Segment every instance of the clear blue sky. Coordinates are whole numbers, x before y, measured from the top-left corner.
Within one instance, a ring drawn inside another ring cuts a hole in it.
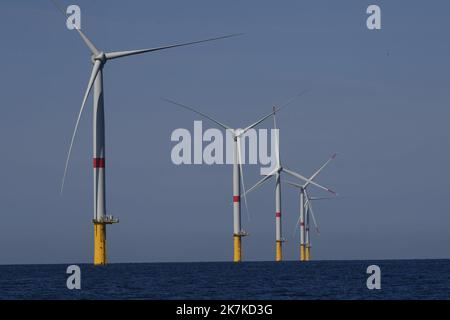
[[[244,126],[270,110],[272,104],[284,101],[304,88],[310,92],[279,116],[283,162],[308,176],[334,151],[340,154],[317,181],[338,190],[341,198],[334,201],[317,203],[315,209],[321,229],[321,236],[313,235],[313,255],[314,259],[450,258],[449,148],[450,50],[448,15],[450,4],[446,1],[240,1],[80,1],[75,2],[82,7],[82,27],[100,49],[104,51],[142,48],[243,31],[245,36],[218,42],[125,59],[107,64],[105,70],[105,99],[107,134],[107,210],[122,220],[108,229],[108,253],[110,262],[199,261],[231,260],[232,251],[231,166],[174,166],[170,159],[170,133],[177,128],[192,128],[196,116],[160,101],[163,96],[192,104],[234,126]],[[0,102],[0,264],[90,262],[93,250],[92,201],[92,99],[82,119],[63,197],[59,192],[67,147],[91,68],[88,52],[75,32],[66,29],[64,20],[49,1],[6,1],[0,2]],[[268,184],[249,197],[251,221],[243,214],[243,227],[252,234],[244,240],[244,260],[273,260],[275,237],[273,184]],[[297,192],[284,187],[283,206],[285,245],[284,254],[287,259],[298,259],[298,234],[292,237],[298,211]],[[382,30],[374,32],[365,27],[367,5],[374,3],[382,7]],[[247,186],[260,178],[258,166],[245,166]]]

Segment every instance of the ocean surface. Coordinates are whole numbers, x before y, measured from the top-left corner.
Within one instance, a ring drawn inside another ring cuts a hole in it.
[[[238,264],[226,262],[202,263],[159,263],[113,264],[103,267],[96,267],[86,264],[79,264],[81,271],[81,290],[69,290],[66,285],[67,277],[66,270],[69,265],[8,265],[0,266],[0,299],[450,299],[450,260],[384,260],[382,261],[313,261],[305,263],[295,262],[245,262]],[[365,271],[369,265],[378,265],[381,269],[381,290],[368,290],[366,284],[369,275]]]

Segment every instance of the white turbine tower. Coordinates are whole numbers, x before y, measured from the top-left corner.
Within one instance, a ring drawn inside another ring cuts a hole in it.
[[[276,134],[275,143],[276,166],[274,170],[266,176],[259,181],[252,187],[247,191],[247,194],[251,192],[256,189],[273,176],[275,177],[275,209],[276,231],[276,252],[275,256],[277,261],[282,261],[282,244],[285,240],[282,236],[282,223],[281,216],[282,218],[281,207],[281,185],[280,176],[282,172],[284,172],[290,175],[300,179],[306,182],[305,184],[310,184],[314,185],[331,193],[335,194],[336,193],[332,190],[324,187],[312,181],[315,176],[309,179],[308,179],[297,173],[281,165],[279,146],[279,139],[277,127],[275,114],[276,110],[274,109],[273,115],[274,119],[274,126]]]
[[[90,59],[93,65],[92,70],[79,112],[71,139],[64,170],[61,188],[62,193],[67,172],[70,157],[73,145],[82,113],[91,90],[94,86],[93,100],[93,150],[94,184],[94,216],[93,220],[94,226],[94,265],[103,265],[107,263],[106,252],[106,224],[118,223],[118,219],[106,214],[105,186],[105,130],[103,88],[103,69],[107,61],[120,58],[146,53],[159,51],[172,48],[190,45],[237,36],[239,34],[234,34],[220,37],[205,39],[193,42],[181,43],[164,46],[138,50],[119,51],[111,52],[104,52],[98,49],[88,37],[80,29],[75,29],[89,50],[91,55]],[[56,3],[55,4],[64,16],[67,16]]]
[[[234,152],[233,169],[233,230],[234,248],[233,261],[238,262],[242,261],[241,237],[248,235],[241,227],[241,194],[240,189],[242,185],[245,204],[247,207],[247,202],[243,174],[241,152],[241,140],[247,131],[257,126],[271,116],[275,111],[279,111],[281,108],[276,109],[263,117],[254,123],[242,129],[234,129],[229,126],[218,121],[206,114],[186,105],[169,99],[162,99],[167,102],[184,108],[202,116],[216,124],[225,130],[227,130],[232,134],[234,142],[233,147]]]
[[[288,184],[299,189],[300,206],[300,211],[298,220],[296,225],[300,225],[300,261],[305,261],[309,260],[310,253],[307,244],[309,241],[309,220],[308,213],[310,213],[318,233],[318,229],[311,203],[310,199],[312,198],[308,197],[307,189],[310,184],[312,185],[319,186],[313,180],[317,177],[320,172],[335,158],[337,154],[335,153],[303,184],[300,184],[288,181],[284,182]],[[327,188],[321,186],[321,188],[326,190],[336,195],[336,193]],[[296,177],[304,181],[306,181],[301,175]]]

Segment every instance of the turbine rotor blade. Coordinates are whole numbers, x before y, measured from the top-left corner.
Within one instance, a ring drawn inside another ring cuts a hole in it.
[[[92,54],[97,55],[101,52],[95,47],[95,46],[92,42],[80,29],[76,28],[75,29],[79,34],[83,41],[90,50]],[[62,15],[66,18],[68,17],[66,12],[65,12],[60,4],[60,3],[55,0],[51,0],[54,5]]]
[[[306,194],[306,190],[304,190],[305,194],[304,207],[305,210],[308,210],[309,206],[309,204],[308,204],[310,200],[307,196]]]
[[[90,50],[93,55],[98,55],[100,52],[95,46],[93,43],[80,29],[76,28],[75,29],[79,34],[82,39],[86,45]]]
[[[276,169],[271,172],[271,173],[260,180],[253,186],[248,190],[246,192],[247,194],[253,191],[259,187],[261,185],[272,177],[278,170],[279,169]]]
[[[242,135],[246,133],[249,130],[255,127],[261,123],[274,114],[275,111],[272,111],[272,112],[266,115],[254,123],[245,128],[246,129],[241,130],[240,135]],[[277,108],[276,110],[278,110]]]
[[[327,191],[335,195],[337,195],[337,193],[332,190],[321,185],[313,181],[312,181],[301,175],[286,168],[283,168],[283,172],[284,171],[292,176],[304,181],[317,187]]]
[[[281,166],[280,157],[279,138],[276,121],[276,109],[274,105],[273,110],[273,118],[275,133],[275,154],[278,168],[279,167]]]
[[[282,182],[297,188],[303,188],[305,187],[301,185],[290,181],[283,180]]]
[[[305,194],[308,201],[307,202],[309,210],[309,211],[311,214],[312,219],[317,233],[320,234],[320,232],[315,216],[314,212],[312,208],[312,201],[310,201],[310,199],[305,189]]]
[[[313,201],[327,200],[332,199],[336,199],[336,197],[311,197],[310,200]]]
[[[55,0],[51,0],[51,1],[56,8],[56,10],[57,8],[59,12],[66,17],[66,14],[63,9],[60,5],[60,3],[59,3]]]
[[[213,122],[218,125],[224,129],[228,129],[234,132],[235,130],[228,126],[218,121],[206,114],[195,109],[194,108],[184,104],[165,98],[160,98],[164,101],[181,107],[191,111],[202,116],[207,119]]]
[[[124,51],[120,51],[105,53],[105,55],[108,60],[113,59],[125,57],[135,55],[151,52],[163,50],[178,47],[191,45],[223,39],[234,37],[242,35],[242,33],[237,34],[233,34],[217,37],[200,40],[191,42],[174,44],[165,46],[145,49],[135,50]]]
[[[272,112],[266,115],[254,123],[250,125],[241,131],[241,135],[245,134],[247,131],[253,128],[261,123],[271,116],[280,111],[284,108],[294,100],[298,97],[304,94],[307,91],[303,91],[294,97],[295,98],[290,99],[288,103],[286,103],[280,107],[278,107],[274,106]]]
[[[309,91],[307,90],[303,90],[293,97],[288,100],[278,108],[277,112],[287,107],[294,101],[298,98],[302,96]]]
[[[333,160],[334,160],[337,155],[337,153],[335,153],[318,169],[309,179],[310,181],[314,180],[321,171]],[[308,184],[308,183],[304,186],[306,187]]]
[[[84,108],[85,104],[95,80],[99,71],[101,67],[102,63],[101,61],[95,61],[91,74],[85,94],[79,111],[74,130],[72,136],[65,164],[65,167],[62,182],[60,193],[61,192],[62,194],[63,190],[66,176],[69,162],[73,145],[77,131],[78,127]]]
[[[237,141],[236,140],[237,146],[238,162],[240,174],[240,178],[243,191],[244,191],[243,195],[244,197],[244,201],[246,209],[247,215],[248,220],[250,220],[250,212],[248,208],[248,204],[246,194],[247,194],[244,179],[244,177],[242,165],[241,143],[241,141],[240,137],[236,137]]]
[[[295,237],[298,226],[299,227],[301,216],[300,218],[300,214],[298,218],[292,234],[292,237]]]
[[[317,233],[318,234],[320,235],[320,230],[317,223],[314,212],[312,209],[311,200],[309,203],[309,211],[311,214],[312,219]]]

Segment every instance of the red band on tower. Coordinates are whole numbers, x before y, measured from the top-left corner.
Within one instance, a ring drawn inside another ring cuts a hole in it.
[[[240,196],[233,196],[233,202],[240,202]]]
[[[96,168],[104,168],[105,166],[105,158],[93,158],[93,167]]]
[[[281,217],[281,212],[276,212],[276,217],[279,218]]]
[[[300,226],[304,226],[305,225],[303,221],[302,223],[301,221]]]

